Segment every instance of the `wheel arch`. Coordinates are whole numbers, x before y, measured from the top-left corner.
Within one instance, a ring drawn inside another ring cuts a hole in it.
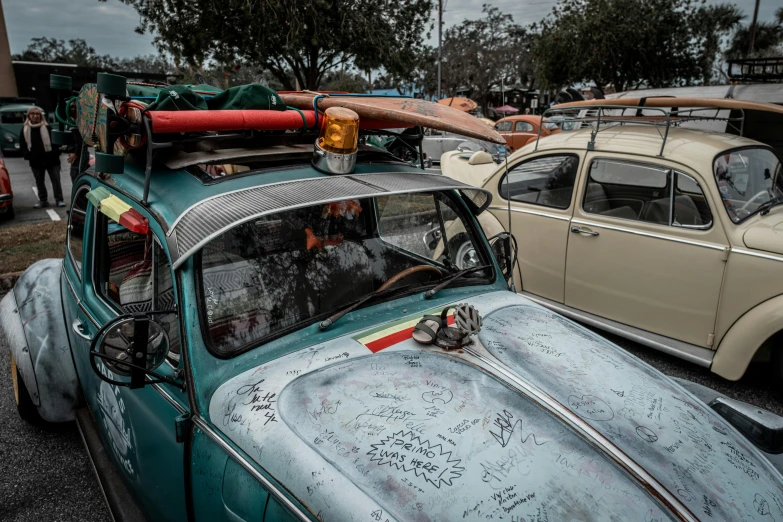
[[[62,259],[46,259],[34,263],[22,274],[12,290],[0,301],[0,328],[4,333],[25,386],[42,419],[48,422],[66,422],[74,419],[74,409],[79,403],[79,384],[70,351],[70,346],[64,318],[60,281],[62,274]]]
[[[783,336],[783,295],[779,295],[755,306],[747,312],[734,323],[722,339],[718,347],[712,363],[711,370],[715,373],[729,380],[738,380],[743,376],[749,364],[758,351],[769,341],[777,336]]]

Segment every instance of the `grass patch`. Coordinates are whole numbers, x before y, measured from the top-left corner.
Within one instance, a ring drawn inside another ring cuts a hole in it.
[[[64,258],[67,224],[65,220],[56,222],[15,226],[0,228],[0,274],[4,274],[22,271],[38,260],[48,258]]]

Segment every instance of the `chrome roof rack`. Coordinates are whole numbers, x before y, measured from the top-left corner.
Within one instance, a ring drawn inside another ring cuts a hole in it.
[[[662,156],[671,126],[678,126],[684,122],[699,121],[723,121],[736,130],[743,137],[745,114],[744,109],[732,109],[712,107],[688,108],[675,108],[671,109],[638,105],[590,105],[583,107],[552,107],[543,112],[542,119],[556,117],[558,124],[577,122],[583,126],[588,123],[592,128],[590,140],[587,146],[587,150],[595,150],[595,141],[599,132],[622,125],[641,125],[652,126],[656,128],[662,140],[661,148],[658,156]],[[537,152],[543,126],[539,126],[535,149]],[[740,117],[732,117],[730,112],[736,110],[740,111]],[[719,116],[720,111],[729,111],[729,116]],[[634,111],[634,114],[626,114],[626,111]]]

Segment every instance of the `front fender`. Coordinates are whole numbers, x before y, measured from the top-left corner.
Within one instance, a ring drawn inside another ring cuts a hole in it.
[[[78,381],[70,351],[70,346],[64,318],[60,284],[62,273],[62,259],[46,259],[31,265],[21,276],[14,287],[0,303],[0,327],[4,332],[26,388],[41,417],[47,422],[66,422],[74,419],[73,410],[78,404]]]
[[[747,312],[734,323],[721,341],[713,360],[711,368],[713,372],[729,380],[737,380],[741,378],[758,349],[773,335],[783,329],[783,295],[779,295],[758,305]]]

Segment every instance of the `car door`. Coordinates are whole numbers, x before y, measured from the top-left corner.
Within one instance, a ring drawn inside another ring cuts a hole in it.
[[[565,303],[569,306],[627,325],[702,347],[711,347],[718,302],[728,250],[727,239],[712,211],[709,200],[694,176],[666,164],[640,162],[630,158],[608,158],[593,154],[588,158],[569,234],[565,286]]]
[[[491,212],[503,223],[509,223],[508,200],[510,194],[510,208],[511,230],[518,242],[518,255],[522,290],[561,303],[564,299],[565,262],[570,220],[573,207],[573,194],[580,163],[579,155],[572,153],[554,153],[525,158],[511,167],[508,176],[502,175],[497,183],[498,200],[491,208]]]
[[[427,156],[427,158],[431,158],[433,162],[439,163],[443,152],[443,144],[442,146],[443,133],[440,131],[432,129],[426,129],[424,137],[422,141],[422,150]]]
[[[175,419],[187,413],[187,398],[182,390],[168,383],[150,384],[138,389],[113,385],[101,379],[92,369],[88,351],[80,351],[75,360],[87,404],[95,420],[105,448],[138,504],[151,520],[187,520],[184,472],[184,445],[176,440]],[[121,314],[140,313],[175,309],[177,304],[176,288],[168,257],[156,231],[140,234],[131,231],[102,214],[90,203],[88,207],[90,230],[83,266],[83,309],[90,318],[81,325],[81,333],[87,338],[94,338],[101,327]],[[171,350],[168,360],[155,371],[179,382],[180,327],[176,313],[150,315],[152,319],[161,324],[169,337]],[[100,359],[95,362],[100,372],[111,378],[112,373]],[[138,212],[153,222],[140,207]]]
[[[512,139],[513,143],[513,149],[517,150],[525,145],[534,134],[535,136],[533,124],[526,121],[516,121],[514,124],[514,130]]]
[[[495,129],[505,140],[507,145],[512,152],[513,150],[513,121],[507,120],[499,120],[495,125]]]
[[[70,212],[66,240],[66,251],[63,263],[63,269],[61,291],[67,330],[72,350],[76,353],[84,353],[89,350],[91,338],[88,333],[88,325],[89,319],[81,307],[83,296],[82,286],[85,231],[89,225],[87,215],[87,209],[88,203],[86,195],[90,189],[89,185],[82,185],[75,190]]]

